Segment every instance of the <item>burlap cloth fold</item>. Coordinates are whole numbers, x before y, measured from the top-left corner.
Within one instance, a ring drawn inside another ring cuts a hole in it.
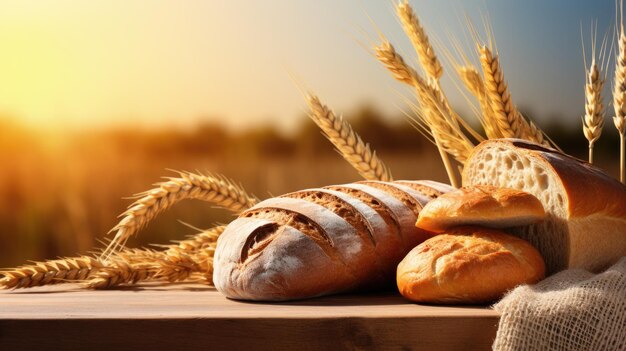
[[[626,350],[626,256],[619,261],[601,274],[593,274],[583,270],[573,269],[560,272],[533,286],[520,286],[513,290],[494,306],[501,315],[497,335],[493,346],[495,350]]]

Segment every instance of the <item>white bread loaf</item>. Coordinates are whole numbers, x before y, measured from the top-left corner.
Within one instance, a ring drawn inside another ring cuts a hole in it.
[[[581,268],[593,271],[598,271],[612,264],[626,254],[626,187],[622,184],[598,168],[585,162],[551,149],[525,141],[514,139],[487,140],[476,147],[465,164],[463,179],[463,186],[490,185],[498,187],[519,189],[534,195],[542,202],[547,214],[546,218],[543,222],[529,226],[517,228],[512,232],[536,246],[545,259],[549,274],[568,268]]]
[[[540,201],[533,195],[520,190],[505,188],[499,188],[489,185],[476,185],[471,187],[465,187],[447,193],[428,203],[420,212],[416,226],[425,230],[440,233],[457,226],[464,225],[475,225],[492,228],[507,228],[537,223],[545,218],[545,211]]]
[[[539,252],[531,245],[525,241],[497,230],[478,227],[457,227],[427,240],[411,250],[398,266],[397,273],[397,282],[400,293],[410,300],[423,303],[486,303],[496,300],[518,285],[535,283],[544,277],[545,265]]]
[[[393,285],[397,265],[409,250],[433,234],[414,227],[419,211],[428,202],[437,196],[454,188],[441,183],[413,181],[383,182],[367,181],[295,192],[263,201],[240,215],[237,219],[228,225],[218,241],[214,259],[213,281],[217,289],[229,298],[235,299],[273,301],[299,299],[349,291],[384,288]]]

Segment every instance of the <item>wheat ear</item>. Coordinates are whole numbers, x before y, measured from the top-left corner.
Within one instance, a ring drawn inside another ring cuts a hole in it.
[[[415,88],[420,102],[421,107],[426,113],[420,114],[425,117],[424,122],[433,135],[435,140],[440,148],[444,151],[454,156],[458,161],[462,163],[466,160],[474,146],[467,138],[459,128],[458,124],[454,123],[455,118],[452,112],[447,105],[442,102],[446,99],[442,96],[441,91],[424,80],[414,69],[407,65],[403,58],[398,54],[393,46],[387,41],[383,41],[382,44],[374,48],[377,59],[388,69],[397,80],[409,84]],[[452,166],[450,165],[448,174],[452,181],[455,177]]]
[[[527,121],[514,106],[500,65],[498,56],[494,54],[488,47],[484,45],[479,48],[481,65],[483,70],[486,93],[492,109],[494,118],[493,129],[497,128],[499,134],[503,137],[524,139],[548,146],[556,146],[550,144],[544,137],[544,133],[532,122]]]
[[[616,62],[614,87],[613,94],[613,102],[615,115],[613,119],[614,124],[620,136],[620,181],[626,185],[626,173],[625,164],[626,152],[625,148],[626,126],[626,36],[622,25],[620,32]]]
[[[127,239],[137,232],[158,214],[176,203],[186,199],[195,199],[210,202],[235,212],[251,207],[258,202],[257,198],[246,193],[242,186],[221,175],[205,175],[186,172],[180,172],[180,177],[171,178],[167,181],[157,184],[157,188],[148,191],[137,195],[138,199],[122,214],[123,218],[111,231],[115,231],[116,235],[101,255],[105,259],[119,248],[124,246]]]
[[[600,138],[604,124],[604,107],[602,101],[601,93],[604,83],[604,79],[601,78],[599,69],[594,58],[587,73],[585,88],[585,114],[583,118],[583,131],[585,136],[588,141],[589,153],[589,163],[593,163],[593,150],[595,142]]]
[[[463,83],[473,96],[478,100],[481,111],[481,116],[480,120],[486,134],[489,139],[501,138],[502,137],[497,128],[495,128],[495,123],[492,109],[489,102],[483,80],[479,72],[475,67],[468,66],[457,67],[457,72]]]
[[[5,288],[24,288],[84,280],[92,276],[104,266],[100,261],[93,257],[87,256],[65,258],[40,262],[35,262],[31,265],[27,265],[1,272],[0,273],[3,277],[0,281],[0,287]]]
[[[176,242],[175,244],[162,246],[166,248],[165,254],[170,254],[179,253],[192,255],[214,244],[227,226],[218,226],[213,228],[205,230],[186,239]]]
[[[391,173],[387,167],[370,148],[369,144],[363,142],[359,135],[353,130],[349,123],[340,116],[336,116],[333,111],[321,102],[317,96],[309,94],[307,100],[311,112],[310,117],[324,133],[329,141],[336,147],[341,155],[367,180],[375,180],[390,181],[393,179]]]
[[[426,32],[408,1],[403,1],[396,6],[396,10],[397,14],[400,19],[405,32],[411,41],[417,53],[421,66],[423,67],[429,78],[436,82],[443,75],[443,68],[437,57]]]
[[[86,288],[97,289],[107,289],[122,285],[130,285],[135,284],[140,281],[165,281],[169,282],[184,281],[195,272],[201,272],[201,266],[190,256],[177,251],[169,253],[155,251],[147,249],[126,249],[110,257],[106,266],[102,268],[91,277],[86,283]]]

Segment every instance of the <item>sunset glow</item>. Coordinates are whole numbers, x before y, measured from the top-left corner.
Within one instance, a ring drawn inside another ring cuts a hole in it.
[[[278,1],[198,1],[180,2],[158,1],[63,1],[45,2],[5,1],[0,4],[0,115],[13,116],[28,125],[46,128],[104,127],[118,125],[190,125],[202,120],[222,122],[232,127],[271,123],[288,129],[297,123],[304,110],[301,96],[289,76],[290,71],[338,109],[345,110],[367,101],[386,112],[397,113],[404,103],[397,93],[399,89],[361,44],[377,38],[368,14],[393,39],[402,37],[388,1]],[[536,2],[535,6],[526,4],[519,11],[515,3],[463,2],[470,16],[489,11],[511,87],[519,102],[542,115],[559,114],[576,117],[582,109],[582,84],[579,22],[592,19],[583,12],[584,3],[568,2],[570,10],[555,18],[551,6]],[[445,40],[446,29],[462,37],[464,28],[456,1],[415,4],[428,28]],[[612,3],[604,7],[595,6],[591,14],[599,18],[602,31],[611,19]],[[396,44],[403,52],[412,53],[405,41]],[[453,101],[464,103],[460,96],[452,96]],[[543,61],[540,69],[532,69],[539,60]],[[512,11],[518,13],[511,20],[507,13]],[[569,35],[561,36],[559,26]],[[542,86],[536,88],[535,81],[542,81]],[[563,62],[565,56],[577,59]],[[557,98],[547,96],[556,92]]]

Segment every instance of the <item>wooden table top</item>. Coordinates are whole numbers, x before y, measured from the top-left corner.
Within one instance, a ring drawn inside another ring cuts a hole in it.
[[[111,350],[147,348],[157,349],[258,350],[349,350],[357,349],[408,350],[489,349],[496,333],[499,315],[489,307],[469,306],[460,307],[419,305],[408,302],[396,293],[390,292],[356,295],[342,295],[292,302],[270,303],[253,303],[228,300],[211,287],[187,284],[162,286],[152,285],[121,290],[99,291],[80,290],[76,285],[66,284],[54,286],[0,292],[0,349],[89,349],[107,349]]]

